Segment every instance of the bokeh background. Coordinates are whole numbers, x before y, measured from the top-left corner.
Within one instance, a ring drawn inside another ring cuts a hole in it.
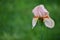
[[[60,0],[0,0],[0,40],[60,40]],[[44,24],[44,23],[39,20],[38,21],[36,26],[33,30],[32,27],[32,19],[34,15],[33,16],[32,9],[36,6],[41,4],[43,4],[47,9],[50,13],[50,15],[53,19],[55,22],[55,27],[52,29],[47,28]]]

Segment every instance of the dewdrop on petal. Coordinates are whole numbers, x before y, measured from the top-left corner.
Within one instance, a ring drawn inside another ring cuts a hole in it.
[[[46,27],[50,28],[54,28],[55,23],[53,19],[49,18],[46,18],[43,20]]]

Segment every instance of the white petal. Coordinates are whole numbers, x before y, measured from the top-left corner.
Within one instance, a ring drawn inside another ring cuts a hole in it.
[[[33,18],[32,23],[32,27],[33,25],[32,30],[34,28],[37,22],[38,18]]]
[[[47,18],[44,19],[44,25],[45,23],[46,27],[51,28],[53,28],[55,24],[54,19],[53,21],[50,17],[49,19]]]

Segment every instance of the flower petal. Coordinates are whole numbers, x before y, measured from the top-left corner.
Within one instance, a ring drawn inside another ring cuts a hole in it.
[[[44,21],[45,26],[49,28],[53,28],[55,24],[54,20],[53,20],[50,18],[45,18]]]
[[[39,6],[36,6],[32,11],[32,12],[34,15],[35,16],[39,16],[39,10],[38,12]]]
[[[32,11],[34,15],[34,16],[38,16],[42,17],[48,15],[49,15],[49,13],[45,7],[43,6],[45,5],[39,5],[35,7]]]
[[[40,11],[39,15],[41,13],[40,17],[41,15],[42,17],[48,15],[49,15],[49,13],[45,7],[43,6],[45,5],[39,5],[39,13]]]
[[[32,30],[34,28],[37,22],[38,18],[33,18],[32,23],[32,27],[33,25]]]

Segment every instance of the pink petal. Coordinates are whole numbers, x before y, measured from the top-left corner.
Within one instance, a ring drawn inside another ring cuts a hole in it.
[[[42,14],[40,16],[42,15],[42,17],[48,15],[49,15],[49,13],[44,7],[44,5],[39,5],[39,11],[40,13],[38,14]]]
[[[36,6],[32,11],[34,15],[35,16],[39,16],[39,11],[38,10],[39,6]]]
[[[44,5],[39,5],[35,7],[32,12],[33,12],[34,16],[38,16],[42,17],[48,15],[49,15],[49,13],[44,7]]]

